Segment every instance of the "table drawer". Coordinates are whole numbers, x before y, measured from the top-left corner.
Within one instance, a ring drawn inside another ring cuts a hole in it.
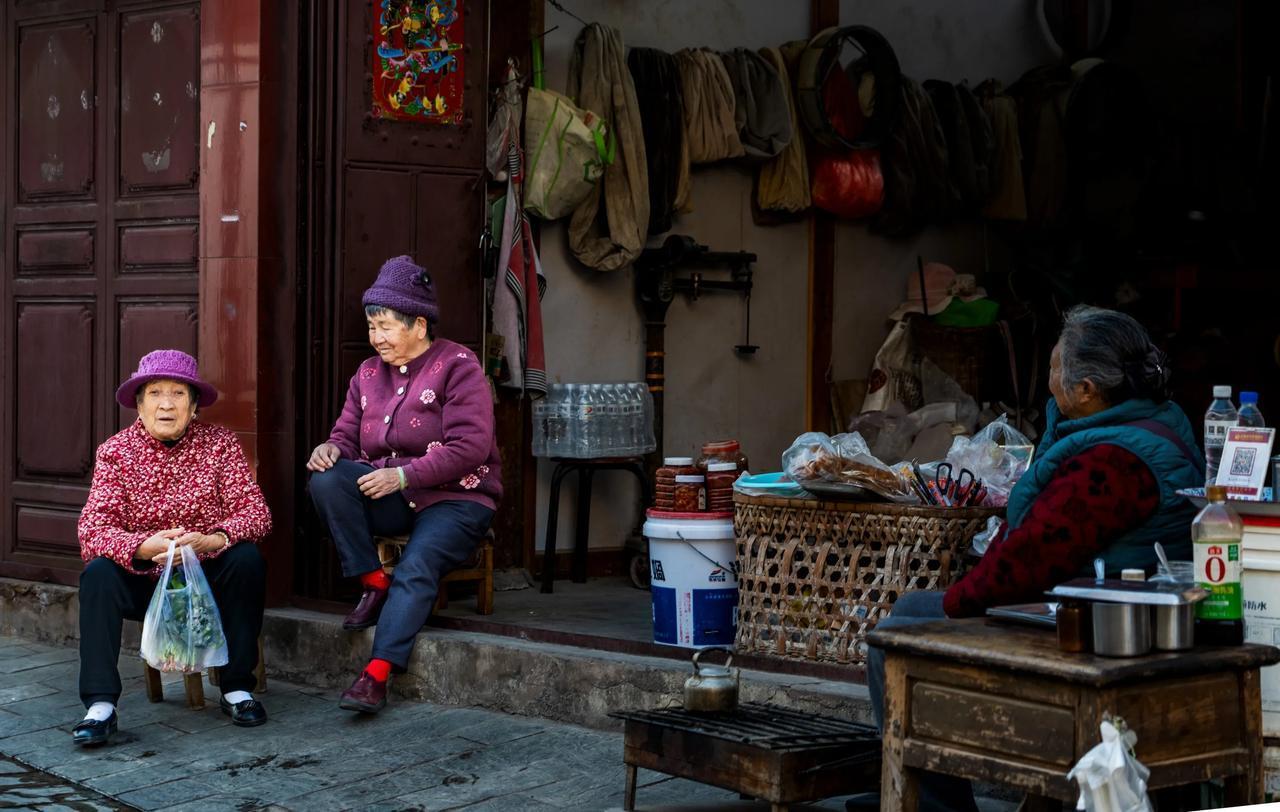
[[[937,742],[1015,757],[1019,760],[1033,760],[1066,768],[1074,764],[1075,744],[1074,710],[1070,708],[920,681],[913,684],[909,709],[908,738],[927,738]]]

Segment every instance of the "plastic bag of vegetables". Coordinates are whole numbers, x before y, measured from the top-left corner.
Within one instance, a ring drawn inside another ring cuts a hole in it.
[[[199,672],[209,667],[225,665],[228,661],[227,647],[219,613],[213,594],[200,566],[197,555],[188,547],[177,548],[180,554],[175,556],[175,543],[170,541],[168,559],[144,617],[141,640],[141,654],[148,664],[159,671],[189,673]]]

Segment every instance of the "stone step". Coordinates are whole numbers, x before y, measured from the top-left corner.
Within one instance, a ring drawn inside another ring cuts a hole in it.
[[[691,672],[687,663],[665,658],[602,651],[497,635],[429,627],[419,635],[407,672],[394,678],[393,693],[402,698],[456,706],[475,707],[603,729],[621,727],[608,713],[619,709],[669,707],[681,703],[683,683]],[[263,632],[268,676],[334,691],[334,698],[353,681],[367,660],[374,630],[355,633],[342,630],[340,616],[295,608],[267,610]],[[0,633],[60,646],[78,640],[78,604],[76,588],[0,578]],[[871,713],[866,686],[817,678],[743,670],[740,700],[767,702],[804,711],[870,723]],[[137,651],[137,624],[126,624],[125,651]]]

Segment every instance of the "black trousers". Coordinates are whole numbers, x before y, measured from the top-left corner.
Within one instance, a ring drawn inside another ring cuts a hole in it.
[[[151,577],[129,573],[110,559],[97,557],[87,565],[80,578],[80,696],[86,708],[98,701],[117,703],[122,690],[118,667],[123,621],[143,619],[157,582]],[[213,592],[221,617],[228,648],[228,663],[220,669],[220,688],[224,694],[236,691],[252,691],[256,684],[255,669],[258,663],[258,640],[262,627],[265,596],[265,562],[253,543],[239,543],[215,559],[200,563]]]

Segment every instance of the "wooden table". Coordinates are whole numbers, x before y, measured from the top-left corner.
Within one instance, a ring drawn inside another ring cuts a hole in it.
[[[1123,718],[1137,736],[1136,755],[1151,771],[1148,788],[1155,790],[1216,778],[1225,778],[1228,805],[1259,803],[1263,800],[1262,737],[1259,668],[1280,661],[1280,650],[1270,646],[1246,645],[1120,659],[1060,652],[1053,631],[1017,626],[986,619],[967,619],[875,630],[867,639],[886,651],[884,730],[881,788],[883,810],[916,810],[919,770],[1015,786],[1029,793],[1029,809],[1058,808],[1056,801],[1075,802],[1079,790],[1065,775],[1086,752],[1100,742],[1099,724],[1106,712]]]

